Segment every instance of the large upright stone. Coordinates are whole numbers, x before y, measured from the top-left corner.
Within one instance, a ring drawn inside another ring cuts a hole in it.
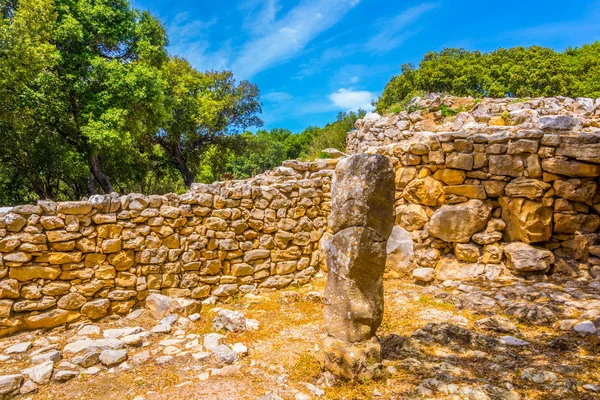
[[[334,233],[349,227],[359,226],[368,227],[376,231],[381,237],[388,237],[394,225],[394,219],[389,217],[393,213],[394,191],[394,170],[390,161],[385,156],[365,154],[341,159],[336,168],[336,174],[332,186],[332,202],[329,220],[329,226]]]
[[[391,161],[380,155],[359,154],[342,160],[338,163],[332,189],[332,207],[328,222],[334,234],[324,247],[329,279],[325,291],[325,327],[329,336],[324,342],[323,367],[342,379],[359,380],[372,378],[381,367],[381,356],[379,343],[375,335],[383,316],[383,273],[385,268],[387,240],[394,225],[393,211],[394,199],[394,173]]]

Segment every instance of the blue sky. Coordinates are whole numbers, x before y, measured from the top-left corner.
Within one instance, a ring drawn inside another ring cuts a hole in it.
[[[476,0],[455,1],[311,0],[290,1],[284,0],[201,1],[195,0],[132,0],[133,5],[141,9],[149,10],[165,24],[170,40],[169,53],[185,57],[198,69],[231,69],[238,79],[247,79],[259,85],[263,106],[262,118],[266,128],[283,127],[298,132],[310,125],[322,125],[333,120],[338,112],[368,107],[371,101],[377,98],[392,75],[398,74],[403,63],[417,63],[427,51],[440,50],[445,47],[461,47],[486,51],[501,47],[541,45],[561,50],[600,39],[600,0],[586,1],[571,0],[487,1]]]

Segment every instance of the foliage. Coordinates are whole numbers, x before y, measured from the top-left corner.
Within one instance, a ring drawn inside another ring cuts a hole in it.
[[[184,59],[168,57],[166,32],[160,22],[150,14],[131,7],[128,0],[11,0],[0,5],[0,133],[4,139],[0,145],[0,203],[30,202],[38,198],[62,199],[77,198],[99,192],[139,190],[145,192],[181,191],[195,179],[190,163],[198,163],[206,149],[217,137],[262,124],[257,114],[261,112],[258,87],[246,81],[237,82],[230,71],[196,71]]]
[[[446,93],[458,96],[489,97],[530,97],[545,96],[600,97],[600,41],[577,48],[571,48],[563,52],[557,52],[551,49],[538,46],[500,49],[488,53],[452,48],[445,49],[440,52],[430,52],[425,55],[417,68],[411,64],[403,64],[401,74],[392,78],[375,105],[378,112],[396,112],[400,109],[405,109],[411,98],[422,93]]]
[[[263,122],[255,115],[261,111],[258,86],[245,81],[237,83],[229,71],[220,72],[210,71],[203,73],[194,70],[186,60],[174,57],[163,67],[166,90],[166,107],[168,114],[154,137],[155,141],[162,146],[176,168],[181,172],[186,186],[190,186],[195,178],[189,166],[189,162],[208,157],[216,161],[210,154],[203,154],[211,144],[215,144],[216,139],[237,129],[244,129],[251,126],[260,126]],[[209,153],[216,151],[209,149]]]

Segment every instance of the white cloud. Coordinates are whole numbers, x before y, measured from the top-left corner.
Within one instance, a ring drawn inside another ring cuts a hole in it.
[[[213,18],[207,21],[199,20],[190,20],[187,12],[183,12],[176,15],[166,26],[170,43],[169,50],[171,54],[181,56],[188,60],[197,70],[218,70],[225,69],[229,65],[232,51],[230,42],[223,43],[217,51],[211,51],[211,44],[208,38],[208,30],[218,22],[217,18]]]
[[[378,24],[380,28],[378,33],[369,40],[366,45],[367,50],[383,53],[390,51],[402,44],[406,39],[414,34],[414,31],[407,31],[407,28],[425,13],[437,7],[438,3],[427,2],[405,10],[394,17],[389,19],[381,20]]]
[[[281,7],[278,0],[247,0],[242,2],[239,8],[245,14],[243,27],[247,31],[253,34],[264,34],[270,25],[274,22]]]
[[[268,92],[261,96],[262,100],[269,102],[275,103],[288,102],[292,100],[293,98],[294,97],[290,94],[286,92],[275,91],[273,92]]]
[[[250,78],[259,72],[297,56],[314,38],[334,25],[351,9],[358,4],[360,0],[305,0],[292,9],[280,19],[273,22],[268,32],[250,41],[243,46],[239,55],[232,67],[237,76],[242,79]]]
[[[374,93],[367,91],[359,91],[343,88],[341,88],[335,92],[330,94],[329,98],[337,108],[347,111],[354,111],[360,108],[369,111],[373,109],[371,102],[375,97]]]

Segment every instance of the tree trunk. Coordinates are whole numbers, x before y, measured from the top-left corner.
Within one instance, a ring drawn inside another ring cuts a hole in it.
[[[187,188],[190,188],[195,179],[194,175],[189,169],[185,160],[177,149],[174,155],[174,161],[184,180],[184,183]]]
[[[113,191],[112,186],[109,179],[103,172],[101,168],[100,161],[97,154],[92,154],[90,157],[90,169],[96,180],[104,192],[104,193],[108,194]]]

